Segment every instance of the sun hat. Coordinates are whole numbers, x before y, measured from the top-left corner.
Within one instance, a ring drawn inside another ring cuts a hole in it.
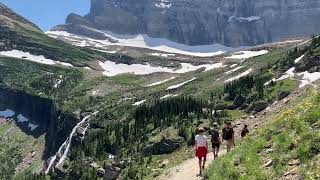
[[[199,133],[205,132],[205,129],[203,127],[199,127],[198,130]]]

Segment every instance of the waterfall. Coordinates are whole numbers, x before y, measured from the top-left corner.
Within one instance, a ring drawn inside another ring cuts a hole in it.
[[[98,111],[97,111],[93,113],[84,117],[72,130],[69,136],[66,140],[60,147],[57,153],[53,156],[51,158],[47,168],[45,171],[45,173],[48,173],[52,167],[53,166],[58,166],[62,164],[63,164],[64,160],[66,159],[71,146],[71,144],[74,133],[76,133],[77,128],[78,128],[88,121],[90,118],[98,113]],[[57,159],[57,157],[59,161],[56,164]],[[89,126],[86,126],[86,130],[87,128]]]

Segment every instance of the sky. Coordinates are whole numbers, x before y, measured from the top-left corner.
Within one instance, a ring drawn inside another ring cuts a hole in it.
[[[88,13],[90,8],[90,0],[0,0],[0,2],[4,4],[14,11],[31,21],[41,28],[43,31],[47,31],[56,25],[64,23],[66,18],[69,13],[73,12],[80,15],[84,15]]]

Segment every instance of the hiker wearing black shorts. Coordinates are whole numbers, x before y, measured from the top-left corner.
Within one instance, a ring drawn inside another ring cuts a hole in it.
[[[223,127],[222,134],[223,138],[226,142],[227,146],[227,152],[230,152],[231,148],[233,148],[235,146],[234,139],[234,131],[230,122],[226,123],[226,124],[224,128]]]
[[[246,125],[244,125],[243,129],[241,131],[241,137],[243,138],[249,133],[248,126]]]
[[[219,131],[217,129],[217,125],[218,127],[217,123],[214,123],[213,127],[214,128],[210,130],[211,140],[213,152],[214,158],[215,160],[218,156],[219,150],[221,142],[220,136],[219,135]]]

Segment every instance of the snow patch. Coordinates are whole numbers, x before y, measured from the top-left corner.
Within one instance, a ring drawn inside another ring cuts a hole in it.
[[[62,77],[62,75],[59,75],[59,79],[57,79],[53,86],[54,88],[58,88],[59,85],[63,82]]]
[[[149,55],[153,56],[166,57],[166,58],[175,56],[175,54],[171,54],[161,53],[152,53]]]
[[[43,55],[37,56],[39,55],[33,55],[28,52],[25,52],[17,50],[13,50],[9,51],[1,51],[0,54],[1,55],[9,57],[19,58],[24,59],[35,62],[49,65],[53,65],[56,64],[53,60],[45,58]]]
[[[241,66],[237,67],[224,73],[226,75],[230,74],[240,69],[244,68],[244,66]]]
[[[273,78],[272,79],[268,81],[265,83],[264,82],[264,86],[266,86],[270,84],[271,82],[275,82],[276,80],[277,79]]]
[[[93,70],[89,67],[84,67],[84,69],[89,70]]]
[[[224,82],[230,82],[236,80],[249,74],[252,72],[252,68],[251,68],[246,71],[234,77],[228,79]]]
[[[241,22],[248,22],[257,21],[261,19],[262,18],[258,16],[242,17],[230,16],[228,20],[228,23]]]
[[[177,77],[173,77],[160,81],[147,85],[146,87],[149,87],[159,85],[174,79]]]
[[[220,44],[205,45],[189,46],[184,44],[180,44],[166,39],[158,38],[152,38],[147,35],[141,35],[143,34],[135,35],[120,35],[109,32],[98,31],[105,34],[108,39],[106,40],[97,40],[82,36],[82,37],[68,33],[64,31],[49,31],[45,33],[54,38],[64,39],[70,42],[70,39],[74,39],[76,41],[84,41],[84,44],[81,43],[81,46],[93,46],[98,47],[114,45],[134,47],[151,49],[165,52],[170,53],[174,53],[202,57],[207,57],[219,55],[224,53],[233,49],[234,48],[224,46]],[[79,42],[73,45],[79,46]]]
[[[296,63],[297,63],[306,55],[303,55],[298,58],[293,61]]]
[[[296,74],[299,76],[302,76],[301,84],[298,86],[301,88],[307,85],[308,84],[310,84],[320,79],[320,72],[316,72],[310,73],[306,71],[304,72]]]
[[[172,95],[173,94],[168,94],[159,98],[162,99],[160,100],[172,97],[174,97],[178,96],[178,94]]]
[[[40,126],[32,123],[29,123],[28,127],[29,127],[31,131],[33,131]]]
[[[146,102],[146,100],[143,100],[136,102],[133,104],[131,105],[135,106],[138,106]]]
[[[197,79],[195,77],[187,81],[180,83],[179,84],[168,87],[166,90],[170,90],[177,89],[180,87],[193,81]]]
[[[170,3],[167,4],[163,2],[159,2],[161,3],[156,3],[155,6],[159,8],[168,9],[173,5]]]
[[[232,68],[238,65],[239,64],[234,64],[229,67]]]
[[[100,90],[93,90],[92,93],[93,96],[97,94],[99,91]]]
[[[204,68],[206,72],[215,68],[223,67],[222,63],[211,64],[207,64],[196,66],[193,65],[188,63],[181,63],[182,68],[178,69],[174,69],[165,67],[156,66],[152,66],[149,64],[130,64],[132,65],[125,64],[121,64],[121,63],[117,64],[114,62],[110,61],[106,61],[103,63],[104,62],[99,62],[99,64],[105,71],[102,73],[107,76],[114,76],[120,74],[128,73],[132,73],[138,75],[142,75],[149,74],[157,72],[178,73],[179,74],[197,70],[197,69]]]
[[[294,76],[296,74],[294,73],[295,67],[292,67],[286,71],[280,78],[276,79],[276,81],[281,81]]]
[[[21,114],[20,113],[17,117],[17,121],[20,123],[27,122],[29,121],[29,119],[25,117]]]
[[[7,109],[3,111],[0,111],[0,117],[5,118],[9,118],[15,115],[15,112],[13,110]]]
[[[258,51],[242,51],[234,53],[232,56],[226,57],[224,58],[231,59],[246,59],[257,56],[263,55],[268,53],[268,50],[262,50]]]
[[[63,66],[74,67],[72,64],[64,62],[56,61],[57,63],[63,65]]]
[[[19,50],[13,50],[9,51],[2,51],[1,50],[0,55],[4,56],[11,57],[28,60],[34,62],[43,64],[52,65],[59,64],[64,66],[73,67],[73,65],[69,63],[57,61],[53,61],[55,60],[45,58],[43,55],[34,55],[28,52],[24,52]]]

